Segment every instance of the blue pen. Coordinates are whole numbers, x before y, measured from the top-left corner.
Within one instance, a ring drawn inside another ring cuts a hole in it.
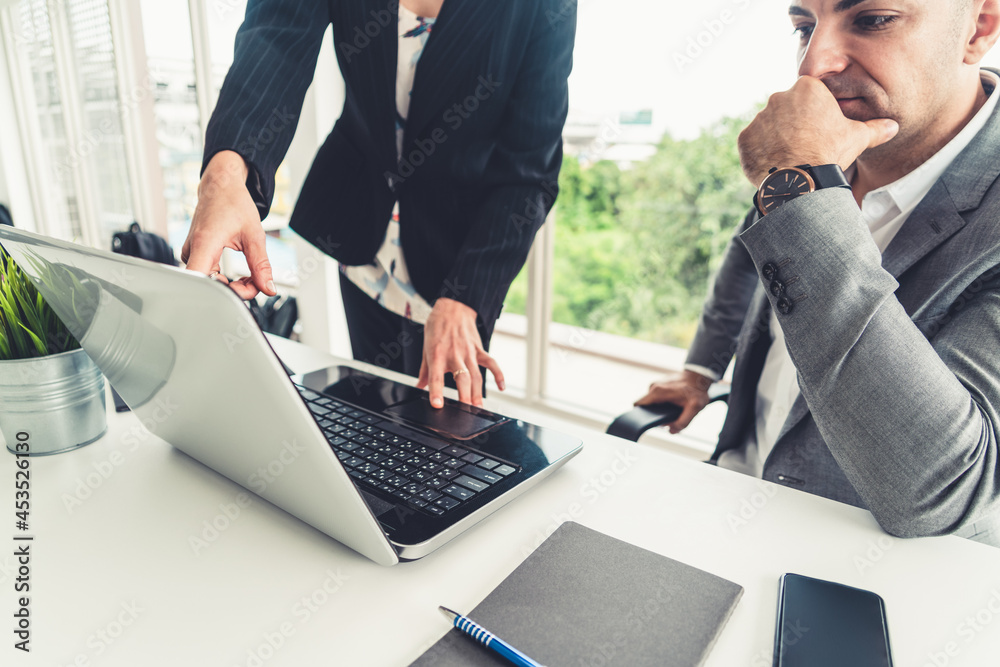
[[[453,621],[454,627],[501,656],[517,667],[545,667],[527,656],[469,619],[448,608],[441,606],[439,608]]]

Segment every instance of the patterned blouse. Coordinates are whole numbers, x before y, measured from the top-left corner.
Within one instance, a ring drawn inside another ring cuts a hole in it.
[[[351,282],[381,305],[392,312],[420,324],[425,324],[432,308],[430,304],[417,293],[410,279],[399,238],[400,234],[399,206],[397,202],[393,210],[384,241],[371,264],[360,266],[341,265],[340,270]],[[418,16],[399,4],[398,32],[399,38],[396,90],[396,139],[398,155],[401,155],[405,127],[417,64],[433,28],[435,19]]]

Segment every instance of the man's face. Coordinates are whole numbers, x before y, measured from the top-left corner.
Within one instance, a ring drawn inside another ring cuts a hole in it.
[[[948,113],[957,98],[953,93],[963,67],[963,30],[969,23],[960,19],[971,12],[964,0],[793,0],[789,14],[799,40],[799,74],[819,78],[835,96],[844,115],[856,121],[890,117],[900,124],[900,132],[890,144],[903,145],[907,137],[919,136],[935,129],[935,123],[949,123],[955,112]]]

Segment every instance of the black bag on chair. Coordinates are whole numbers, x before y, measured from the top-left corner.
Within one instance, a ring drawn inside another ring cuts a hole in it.
[[[268,298],[263,306],[259,305],[255,298],[247,302],[251,312],[258,324],[264,332],[274,334],[284,338],[290,338],[295,324],[298,318],[297,303],[295,296],[286,296],[277,295]]]
[[[116,253],[136,257],[174,266],[178,265],[173,250],[167,241],[158,235],[142,231],[138,223],[134,221],[126,232],[118,232],[113,235],[112,250]]]

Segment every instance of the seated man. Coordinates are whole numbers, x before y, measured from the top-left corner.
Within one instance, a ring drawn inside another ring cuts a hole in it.
[[[738,139],[744,173],[759,188],[753,209],[732,239],[703,311],[685,371],[654,385],[638,405],[670,400],[685,408],[670,430],[682,430],[707,402],[706,388],[736,356],[729,410],[713,460],[720,466],[868,509],[887,532],[900,536],[958,534],[1000,546],[1000,117],[997,73],[977,65],[1000,34],[1000,0],[794,0],[788,12],[800,40],[798,81],[789,91],[776,94]]]

